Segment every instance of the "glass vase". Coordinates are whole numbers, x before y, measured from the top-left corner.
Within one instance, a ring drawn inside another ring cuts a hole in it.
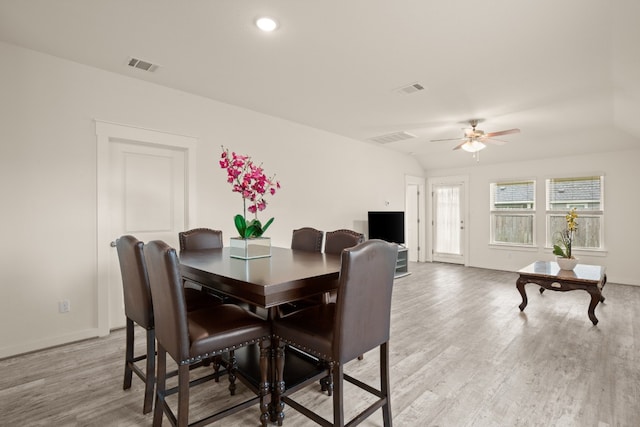
[[[269,237],[260,237],[248,238],[232,237],[230,240],[230,256],[233,258],[248,260],[250,259],[270,257],[271,255],[271,241]]]

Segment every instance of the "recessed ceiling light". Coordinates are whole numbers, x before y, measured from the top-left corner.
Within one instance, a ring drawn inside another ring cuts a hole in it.
[[[268,17],[261,17],[256,20],[256,26],[262,30],[262,31],[269,32],[273,31],[278,28],[278,24],[276,20],[272,18]]]

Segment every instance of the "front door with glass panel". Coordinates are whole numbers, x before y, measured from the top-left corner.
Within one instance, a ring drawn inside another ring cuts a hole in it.
[[[444,184],[435,184],[432,186],[433,208],[433,261],[464,264],[464,255],[463,251],[464,243],[465,229],[464,218],[463,203],[464,187],[463,183],[448,183]]]

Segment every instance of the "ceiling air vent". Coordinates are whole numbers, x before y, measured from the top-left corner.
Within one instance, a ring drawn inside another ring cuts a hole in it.
[[[403,86],[395,90],[399,93],[402,94],[412,94],[421,91],[425,90],[424,86],[419,83],[416,82],[411,84]]]
[[[370,140],[377,143],[384,144],[415,138],[416,138],[416,135],[411,134],[407,132],[402,131],[370,138]]]
[[[159,66],[143,60],[130,57],[128,63],[129,66],[135,68],[150,72],[154,72]]]

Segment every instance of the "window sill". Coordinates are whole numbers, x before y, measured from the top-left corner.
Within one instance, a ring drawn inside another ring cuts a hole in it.
[[[581,256],[604,257],[608,256],[608,251],[604,249],[575,249],[571,252],[575,255],[579,257]],[[545,247],[545,250],[553,251],[553,247]]]
[[[536,246],[523,245],[511,244],[502,244],[493,243],[489,244],[489,249],[505,250],[514,251],[512,250],[527,252],[536,252],[539,248]]]

